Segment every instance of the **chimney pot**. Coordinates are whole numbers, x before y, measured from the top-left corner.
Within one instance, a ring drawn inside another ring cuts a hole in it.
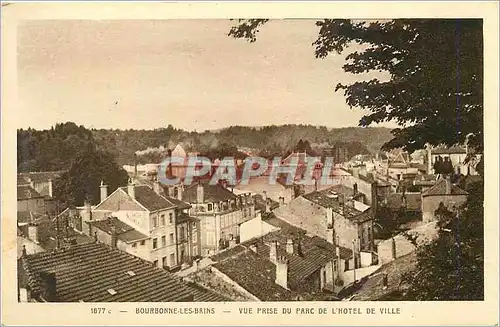
[[[445,179],[446,190],[445,188],[445,190],[447,195],[451,194],[451,182],[450,177],[448,174]]]
[[[131,198],[135,199],[135,186],[133,181],[132,178],[130,178],[128,183],[127,192]]]
[[[204,203],[204,188],[202,184],[200,183],[198,183],[197,190],[197,203]]]
[[[288,261],[285,257],[281,257],[277,260],[276,265],[276,276],[275,283],[286,289],[288,289]]]
[[[100,190],[100,202],[103,202],[107,197],[107,185],[104,185],[103,181],[101,179]]]
[[[294,243],[293,239],[288,239],[286,245],[286,252],[290,254],[293,254],[294,252]]]
[[[274,263],[278,262],[277,261],[277,240],[276,242],[275,240],[271,242],[270,249],[270,261]]]
[[[50,179],[48,181],[48,189],[49,197],[53,197],[53,181],[54,180]]]

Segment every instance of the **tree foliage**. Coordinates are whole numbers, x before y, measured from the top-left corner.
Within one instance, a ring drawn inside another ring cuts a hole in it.
[[[96,142],[91,131],[82,126],[78,126],[72,122],[57,124],[49,130],[17,130],[17,149],[18,171],[43,171],[64,170],[68,171],[58,179],[54,181],[54,195],[59,202],[61,206],[72,205],[82,205],[85,199],[89,198],[94,203],[100,202],[99,187],[101,180],[109,185],[109,191],[113,191],[116,187],[127,184],[127,173],[117,165],[114,157],[111,153],[97,148]]]
[[[128,178],[127,172],[117,165],[114,158],[110,153],[99,150],[89,146],[85,151],[80,152],[73,160],[68,171],[55,181],[54,194],[59,201],[65,205],[83,205],[86,200],[90,200],[92,204],[96,204],[100,202],[100,184],[102,180],[108,187],[108,194],[114,191],[118,187],[126,185]]]
[[[469,196],[466,205],[454,212],[443,205],[438,208],[436,215],[440,217],[439,226],[439,237],[431,243],[420,248],[417,253],[417,271],[406,275],[404,279],[409,285],[402,299],[407,301],[434,300],[484,300],[484,231],[483,182],[471,183],[467,189]]]
[[[349,107],[360,107],[368,112],[360,119],[359,126],[368,126],[374,123],[396,121],[401,127],[393,130],[393,138],[385,144],[386,148],[404,148],[410,151],[423,148],[427,142],[432,145],[444,144],[449,146],[465,142],[468,135],[471,146],[482,152],[483,146],[483,44],[482,19],[399,19],[384,21],[359,21],[344,19],[327,19],[315,22],[319,29],[318,38],[313,44],[317,58],[324,58],[332,53],[346,55],[343,71],[355,75],[382,71],[388,78],[373,78],[369,80],[362,80],[349,84],[338,84],[335,89],[343,91]],[[267,20],[242,20],[228,32],[231,37],[242,38],[254,42],[259,29]]]

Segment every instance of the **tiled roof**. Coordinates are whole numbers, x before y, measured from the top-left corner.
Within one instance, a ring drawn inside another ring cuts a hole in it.
[[[421,193],[405,193],[406,201],[406,209],[413,211],[421,211]],[[387,195],[387,206],[392,209],[396,210],[400,209],[403,205],[403,193],[393,193]]]
[[[238,284],[260,299],[266,301],[281,301],[292,300],[299,295],[305,298],[309,297],[317,299],[323,295],[319,294],[300,294],[293,290],[308,277],[319,270],[327,263],[333,260],[335,256],[335,247],[330,243],[318,237],[310,237],[305,235],[305,231],[295,227],[277,218],[270,218],[265,221],[281,229],[267,234],[257,239],[250,240],[211,258],[217,262],[214,266]],[[288,271],[289,284],[292,290],[285,289],[275,283],[276,265],[270,261],[270,244],[273,240],[278,242],[277,256],[282,256],[288,259]],[[294,254],[287,253],[285,248],[287,240],[291,238],[295,240]],[[341,257],[345,259],[352,257],[352,253],[349,249],[341,248]],[[256,247],[256,252],[250,249],[251,245]],[[300,238],[300,252],[297,244]]]
[[[111,236],[112,231],[112,227],[114,226],[117,234],[117,239],[127,243],[145,239],[149,238],[148,237],[127,224],[121,221],[115,217],[111,217],[104,220],[99,220],[90,222],[90,225],[99,229],[105,232]]]
[[[320,191],[323,193],[328,195],[329,194],[341,194],[345,196],[346,197],[362,198],[363,194],[359,192],[355,195],[354,193],[354,189],[353,189],[342,184],[337,184],[327,189]]]
[[[457,186],[452,184],[451,185],[451,194],[446,194],[446,180],[444,179],[440,179],[436,184],[421,194],[425,197],[428,196],[450,195],[467,195],[468,193]]]
[[[362,222],[371,219],[371,216],[366,212],[362,212],[353,207],[348,203],[348,199],[345,199],[345,204],[343,207],[339,199],[322,192],[316,191],[307,194],[301,195],[306,199],[325,208],[332,208],[336,212],[342,215],[349,220]]]
[[[236,195],[229,190],[218,184],[214,185],[209,184],[205,182],[201,184],[204,189],[204,202],[219,202],[234,199],[236,198]],[[198,184],[194,184],[185,188],[183,195],[183,200],[190,203],[197,203],[197,190]]]
[[[253,196],[254,201],[256,208],[256,209],[260,209],[261,211],[265,211],[266,206],[266,202],[263,197],[262,195],[258,194],[254,195]],[[273,210],[279,207],[279,203],[275,201],[270,198],[268,198],[267,201],[269,201],[270,206],[270,210]]]
[[[19,173],[18,176],[18,183],[19,185],[19,181],[26,181],[28,184],[30,180],[36,183],[44,182],[48,182],[49,179],[55,180],[55,179],[59,178],[62,174],[66,172],[65,170],[60,170],[62,171],[57,171],[37,172]]]
[[[213,291],[207,289],[200,286],[195,283],[190,282],[186,282],[186,285],[190,290],[194,297],[193,302],[224,302],[231,301],[230,299]]]
[[[443,146],[431,150],[431,153],[436,155],[443,154],[464,154],[466,153],[466,149],[460,146],[445,147]]]
[[[200,219],[193,217],[192,217],[187,214],[183,212],[179,212],[176,217],[176,223],[178,224],[186,222],[196,222]]]
[[[182,283],[179,279],[160,268],[155,267],[138,258],[100,243],[88,243],[90,244],[77,245],[60,251],[48,253],[40,253],[23,257],[23,267],[26,272],[29,286],[33,292],[41,291],[42,283],[40,272],[55,272],[57,281],[56,285],[58,302],[167,302],[190,301],[194,298],[191,289]],[[112,295],[108,289],[114,290],[117,294]]]
[[[372,274],[362,279],[360,288],[355,291],[352,300],[355,301],[372,301],[381,300],[386,295],[398,290],[399,284],[403,274],[413,271],[416,267],[417,261],[415,251],[409,254],[396,259],[382,266]],[[387,274],[388,282],[387,288],[384,289],[383,280],[384,274]]]
[[[26,211],[18,211],[17,214],[17,223],[20,224],[27,224],[25,223],[35,222],[42,218],[44,215],[36,213],[34,213]]]
[[[134,187],[135,195],[135,200],[138,202],[148,210],[151,211],[155,211],[163,209],[167,209],[175,207],[175,205],[164,197],[156,193],[153,189],[146,185],[139,185]],[[121,189],[127,193],[128,193],[128,187],[122,187]]]
[[[164,197],[170,202],[174,204],[178,209],[182,210],[191,208],[191,205],[188,203],[184,201],[179,200],[175,198],[167,196]]]
[[[22,200],[34,198],[41,198],[42,196],[34,189],[29,185],[18,185],[17,188],[17,200]]]

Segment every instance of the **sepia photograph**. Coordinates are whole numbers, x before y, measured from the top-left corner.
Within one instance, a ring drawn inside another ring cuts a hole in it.
[[[16,253],[17,303],[81,303],[144,302],[132,310],[137,315],[164,314],[212,315],[218,312],[210,304],[237,302],[301,302],[290,314],[307,314],[322,309],[312,303],[339,303],[328,309],[330,316],[356,314],[357,307],[339,305],[377,301],[388,302],[377,314],[400,315],[399,301],[485,303],[485,249],[499,244],[485,242],[485,184],[497,175],[488,176],[485,158],[499,152],[486,153],[485,110],[485,20],[479,17],[347,18],[332,13],[314,17],[223,18],[105,19],[24,19],[15,25],[16,105],[10,129],[15,130],[17,159],[1,163],[16,171],[17,202]],[[234,308],[232,313],[278,314],[277,307]],[[109,309],[95,305],[90,314],[103,314]],[[21,4],[2,3],[3,11]],[[187,307],[168,306],[172,302],[186,302]]]

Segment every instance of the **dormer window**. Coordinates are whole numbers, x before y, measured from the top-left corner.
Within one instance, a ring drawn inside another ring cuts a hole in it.
[[[132,277],[135,276],[136,276],[135,272],[130,270],[125,273]]]
[[[111,295],[116,295],[117,293],[115,290],[110,288],[110,289],[107,290],[107,292]]]

